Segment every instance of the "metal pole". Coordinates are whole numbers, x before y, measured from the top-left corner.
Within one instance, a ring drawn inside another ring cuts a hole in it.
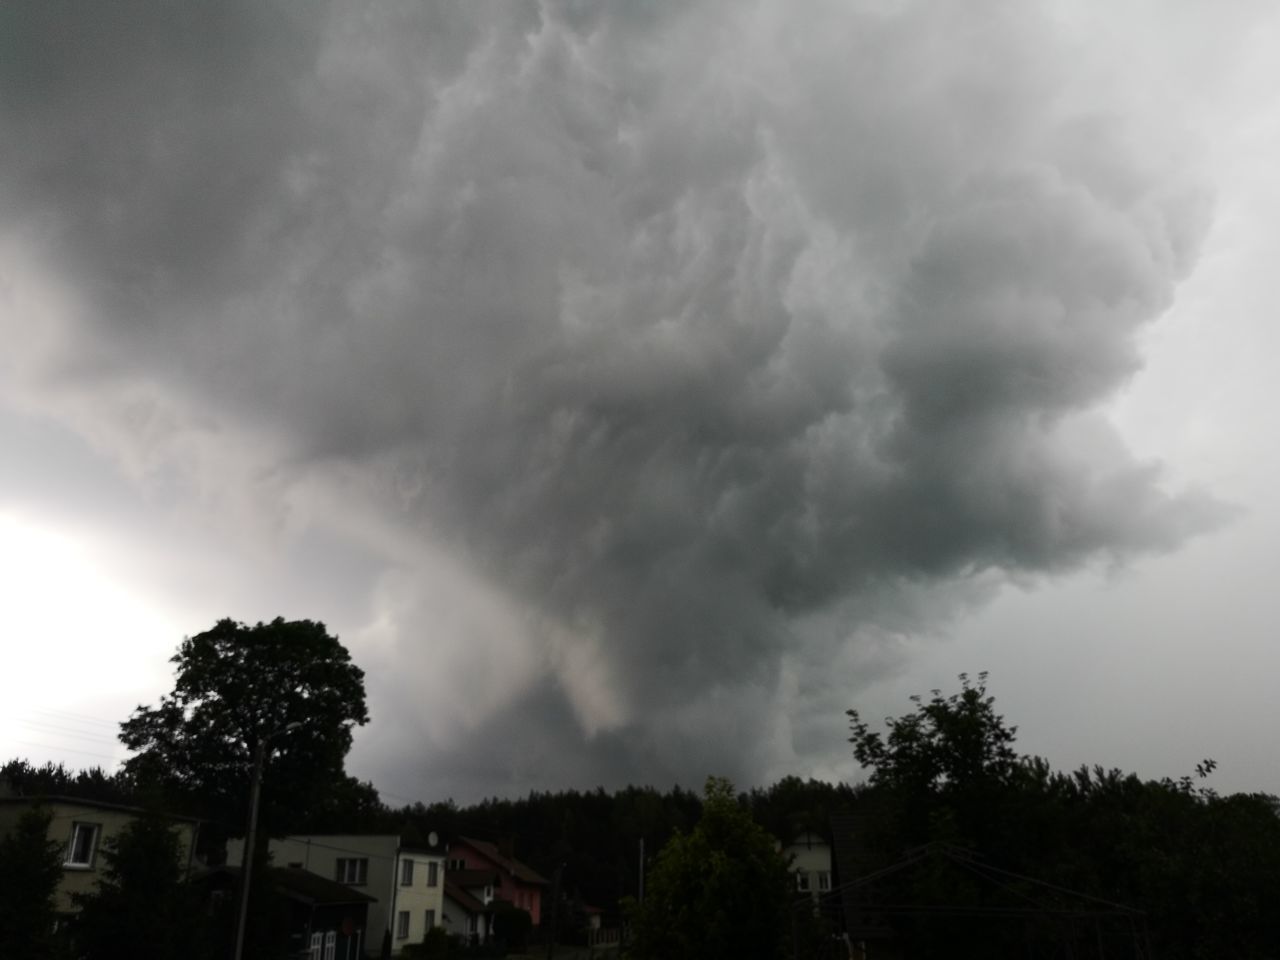
[[[551,910],[550,936],[547,945],[547,960],[553,960],[558,930],[558,917],[559,893],[564,863],[557,866],[553,879]]]
[[[243,953],[243,946],[246,928],[253,857],[253,852],[265,751],[265,738],[256,745],[250,802],[250,812],[243,854],[241,899],[234,952],[234,960],[241,960]]]
[[[645,842],[643,836],[639,840],[639,867],[638,890],[638,902],[643,903],[644,897],[645,861]]]

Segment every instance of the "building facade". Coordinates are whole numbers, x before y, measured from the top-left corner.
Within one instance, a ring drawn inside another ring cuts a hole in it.
[[[41,797],[0,797],[0,836],[9,832],[24,813],[34,808],[43,809],[52,814],[46,837],[63,850],[62,875],[56,895],[56,911],[69,916],[77,911],[72,895],[95,893],[104,865],[102,852],[129,824],[149,813],[140,808],[69,797],[45,796]],[[178,835],[182,870],[189,875],[193,862],[199,825],[196,819],[165,814],[164,818]]]
[[[529,913],[535,926],[541,924],[541,903],[544,889],[548,887],[548,881],[526,864],[504,853],[493,843],[459,836],[450,844],[447,855],[451,882],[456,877],[463,881],[457,885],[486,904],[495,898],[504,900]],[[487,898],[482,883],[477,890],[474,878],[488,876],[493,878]]]
[[[783,859],[789,859],[799,893],[810,893],[815,899],[832,891],[832,848],[826,839],[816,833],[806,832],[796,837],[782,849]]]
[[[368,911],[366,954],[378,954],[384,932],[389,932],[393,953],[398,953],[405,945],[421,943],[428,928],[442,925],[444,918],[444,853],[403,844],[400,836],[346,834],[338,835],[295,835],[269,841],[272,866],[308,871],[356,890],[372,898]],[[240,864],[244,845],[238,840],[228,843],[228,863]]]

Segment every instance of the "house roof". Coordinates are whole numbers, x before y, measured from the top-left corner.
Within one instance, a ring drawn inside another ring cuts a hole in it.
[[[495,868],[487,869],[468,869],[447,871],[448,880],[461,888],[471,888],[492,885],[497,886],[501,885],[501,872]]]
[[[311,905],[345,905],[375,902],[375,898],[319,875],[299,868],[270,867],[267,871],[273,886],[281,895]],[[216,877],[239,878],[241,871],[239,866],[221,865],[204,870],[196,877],[197,881]]]
[[[365,841],[387,841],[395,846],[397,853],[405,853],[443,858],[445,849],[439,844],[435,847],[419,844],[404,844],[400,834],[349,832],[347,833],[299,833],[286,835],[285,839],[301,842],[308,841],[323,841],[327,839],[355,837]]]
[[[481,901],[451,881],[446,879],[444,886],[444,896],[452,900],[469,913],[481,914],[487,911],[488,907]]]
[[[270,873],[273,881],[277,888],[287,895],[291,895],[296,899],[304,899],[313,904],[335,905],[368,902],[374,902],[375,898],[318,874],[298,868],[271,868]]]
[[[23,796],[0,796],[0,804],[15,805],[52,805],[56,804],[80,806],[127,813],[139,816],[157,815],[166,819],[198,824],[203,822],[200,818],[149,809],[142,807],[120,804],[73,796],[44,794]]]
[[[516,879],[528,884],[548,886],[548,881],[529,866],[514,858],[503,855],[494,844],[488,842],[465,837],[458,837],[457,842],[464,843],[471,847]]]

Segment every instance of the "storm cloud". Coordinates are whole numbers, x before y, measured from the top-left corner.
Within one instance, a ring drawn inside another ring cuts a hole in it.
[[[1137,333],[1160,316],[1194,263],[1212,208],[1189,145],[1172,122],[1099,95],[1085,44],[1066,38],[1034,3],[761,3],[187,4],[11,5],[4,14],[13,56],[0,57],[0,199],[9,284],[41,290],[42,314],[11,292],[2,317],[8,399],[63,421],[110,453],[161,502],[179,497],[269,543],[325,532],[367,555],[372,572],[344,637],[369,669],[376,730],[361,747],[387,768],[409,750],[433,781],[458,790],[702,776],[712,768],[751,780],[839,750],[839,711],[852,687],[893,667],[895,634],[924,629],[998,583],[1170,550],[1221,515],[1206,496],[1167,490],[1157,465],[1135,459],[1096,410],[1139,368]]]

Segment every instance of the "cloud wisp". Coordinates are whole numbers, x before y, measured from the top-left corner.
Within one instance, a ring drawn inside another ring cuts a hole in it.
[[[0,196],[7,238],[62,304],[35,338],[14,309],[0,324],[16,343],[7,400],[54,412],[148,479],[253,528],[332,526],[381,556],[382,574],[355,639],[377,665],[378,758],[420,747],[422,767],[457,789],[698,776],[713,767],[748,779],[818,754],[815,710],[892,661],[892,633],[922,624],[1000,579],[1056,572],[1173,548],[1219,515],[1208,498],[1165,490],[1157,466],[1135,460],[1095,410],[1139,367],[1135,334],[1162,312],[1194,262],[1211,207],[1172,130],[1085,95],[1086,57],[1029,4],[817,3],[802,17],[784,3],[266,6],[245,2],[182,9],[107,6],[68,20],[48,5],[8,13],[22,50],[4,69]]]

